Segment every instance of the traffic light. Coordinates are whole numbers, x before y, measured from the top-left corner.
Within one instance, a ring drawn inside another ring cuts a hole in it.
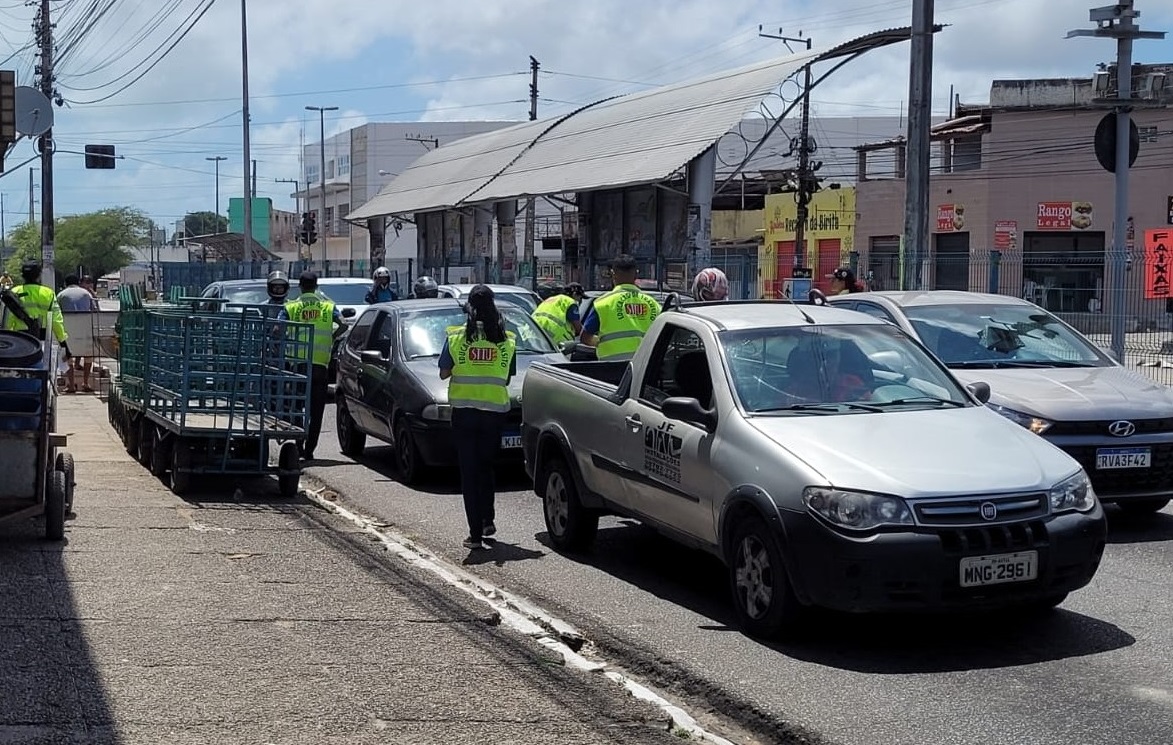
[[[84,149],[85,157],[85,169],[115,169],[115,157],[116,151],[114,145],[85,145]]]
[[[303,212],[300,227],[298,234],[298,242],[309,245],[315,244],[317,239],[316,222],[316,215],[312,212]]]

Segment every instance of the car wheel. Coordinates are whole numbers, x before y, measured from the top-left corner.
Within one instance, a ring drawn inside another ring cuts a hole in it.
[[[278,467],[281,472],[278,476],[279,492],[284,499],[292,499],[297,496],[300,483],[301,470],[300,465],[300,450],[297,442],[287,441],[281,445],[278,455]]]
[[[550,462],[545,472],[546,480],[543,501],[545,522],[549,538],[556,548],[569,551],[587,551],[593,543],[597,533],[599,518],[598,513],[583,506],[577,492],[577,487],[570,468],[562,457],[555,456]]]
[[[357,458],[361,456],[365,448],[366,440],[366,434],[359,430],[342,397],[340,396],[337,403],[336,416],[336,430],[341,452],[351,458]]]
[[[407,485],[413,485],[419,483],[423,478],[424,467],[412,433],[404,417],[400,417],[396,423],[393,431],[394,443],[397,465],[401,481]]]
[[[769,639],[778,636],[795,625],[799,618],[800,607],[789,582],[777,538],[762,519],[753,516],[740,519],[734,529],[731,554],[728,563],[735,609],[742,627],[748,635]]]
[[[1118,503],[1121,510],[1127,515],[1140,515],[1154,513],[1159,511],[1169,504],[1170,499],[1142,499],[1122,501]]]

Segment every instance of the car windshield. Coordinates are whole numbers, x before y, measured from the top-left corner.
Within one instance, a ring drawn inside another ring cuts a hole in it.
[[[929,355],[898,328],[887,324],[786,327],[722,332],[720,336],[737,397],[747,413],[781,415],[877,412],[923,408],[953,408],[972,404],[955,380]]]
[[[903,310],[923,343],[948,366],[956,368],[1045,367],[1094,367],[1111,365],[1111,360],[1098,351],[1091,343],[1050,313],[1036,306],[1004,303],[984,304],[928,305],[907,307]]]
[[[364,283],[340,283],[323,280],[319,284],[319,293],[339,305],[366,305],[365,296],[370,286]],[[265,282],[254,285],[225,286],[224,295],[228,302],[234,304],[265,304],[269,300]],[[290,299],[294,298],[301,293],[295,283],[290,289]]]
[[[525,309],[528,313],[536,309],[537,304],[529,293],[525,292],[521,292],[499,291],[495,290],[494,295],[496,299],[513,304]]]
[[[403,350],[408,359],[439,356],[447,337],[447,329],[452,326],[465,326],[468,316],[458,307],[406,313],[401,315]],[[514,333],[519,354],[546,354],[556,352],[549,340],[525,311],[517,307],[502,304],[498,307],[504,317],[507,330]]]

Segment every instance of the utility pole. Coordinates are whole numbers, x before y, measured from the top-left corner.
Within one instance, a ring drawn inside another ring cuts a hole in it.
[[[1128,269],[1127,227],[1129,211],[1129,191],[1131,124],[1129,101],[1133,94],[1133,40],[1138,39],[1164,39],[1165,32],[1141,31],[1135,20],[1141,15],[1134,7],[1134,0],[1120,0],[1117,4],[1089,10],[1089,20],[1098,24],[1095,30],[1074,30],[1068,32],[1067,38],[1082,36],[1117,39],[1116,77],[1117,81],[1115,152],[1114,166],[1115,182],[1113,249],[1110,255],[1111,270],[1108,279],[1108,296],[1112,301],[1105,305],[1111,314],[1110,327],[1110,347],[1119,362],[1124,363],[1126,274]]]
[[[42,260],[44,285],[56,290],[54,269],[55,247],[53,188],[53,136],[51,128],[39,137],[38,145],[41,155]],[[40,62],[35,71],[39,75],[40,91],[52,102],[56,98],[55,81],[53,68],[54,60],[53,25],[50,15],[50,0],[41,0],[35,26],[36,38],[40,48]]]
[[[934,17],[934,0],[913,0],[912,34],[910,55],[909,110],[907,136],[905,214],[902,281],[902,290],[924,290],[923,265],[928,250],[929,230],[930,136],[932,91]]]
[[[29,188],[28,217],[28,223],[31,225],[36,223],[35,214],[35,199],[34,168],[29,168]]]
[[[797,152],[798,158],[795,199],[796,203],[795,254],[796,266],[805,266],[809,253],[807,249],[805,232],[808,220],[808,207],[813,195],[818,189],[818,180],[815,174],[822,165],[821,161],[812,165],[810,157],[818,148],[809,134],[810,92],[812,85],[811,66],[809,62],[804,68],[804,80],[800,132],[797,142],[792,139],[787,157]],[[803,36],[801,30],[798,37],[789,37],[782,35],[782,28],[776,35],[764,33],[759,25],[759,37],[781,40],[790,51],[790,42],[803,43],[809,52],[812,47],[812,38]]]
[[[426,146],[429,142],[432,146],[432,150],[438,148],[439,144],[437,137],[428,137],[417,135],[405,135],[405,140],[417,142]]]
[[[219,185],[220,181],[219,174],[219,163],[228,159],[224,156],[205,157],[206,160],[215,162],[215,217],[214,232],[219,234],[219,219],[220,215],[219,210],[220,203],[219,202],[220,194]],[[206,244],[202,244],[202,260],[206,265],[207,259]]]
[[[320,170],[319,174],[320,196],[318,227],[318,234],[323,240],[323,250],[322,255],[323,261],[328,261],[328,243],[329,233],[326,221],[326,206],[327,192],[326,188],[325,157],[324,114],[328,111],[338,111],[338,106],[321,107],[317,106],[305,106],[306,110],[319,112],[320,118]],[[309,210],[308,203],[308,182],[307,185],[307,211]],[[310,258],[312,262],[312,252]]]
[[[526,219],[524,229],[524,239],[523,260],[530,270],[531,289],[537,291],[537,263],[534,253],[534,245],[536,229],[536,200],[532,197],[526,201]],[[538,92],[538,76],[540,65],[534,56],[530,56],[530,66],[531,76],[529,121],[537,120]]]
[[[253,231],[252,218],[252,195],[249,188],[250,182],[251,148],[250,125],[248,51],[246,0],[241,0],[241,34],[242,56],[242,96],[244,192],[243,221],[244,248],[241,259],[247,262],[252,256]]]
[[[0,254],[6,254],[7,252],[6,227],[4,209],[4,194],[0,192]]]
[[[256,199],[257,189],[257,162],[254,158],[251,162],[252,169],[251,194],[252,199]]]

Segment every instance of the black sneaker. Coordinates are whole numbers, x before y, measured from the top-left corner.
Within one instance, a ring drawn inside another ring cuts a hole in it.
[[[494,523],[491,521],[484,523],[483,530],[483,536],[488,537],[494,536],[496,534],[497,530]]]
[[[487,548],[481,539],[477,539],[472,537],[468,537],[462,542],[463,547],[473,550],[483,550]]]

